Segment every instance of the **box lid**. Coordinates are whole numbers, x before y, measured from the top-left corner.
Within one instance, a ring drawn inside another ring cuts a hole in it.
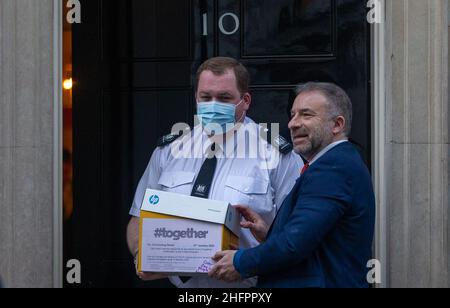
[[[235,235],[239,236],[240,228],[240,217],[238,213],[228,202],[211,200],[173,193],[166,192],[157,190],[147,189],[142,204],[141,210],[144,211],[190,219],[209,222],[217,224],[222,224],[232,231]]]

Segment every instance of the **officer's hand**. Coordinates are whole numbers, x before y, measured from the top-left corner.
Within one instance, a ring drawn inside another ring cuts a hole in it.
[[[137,272],[137,276],[142,280],[145,281],[151,281],[163,279],[170,277],[166,274],[152,273],[145,272],[147,273],[141,272]]]
[[[246,221],[241,221],[241,227],[249,229],[258,242],[261,243],[265,241],[270,227],[262,218],[262,217],[248,207],[240,205],[236,205],[238,206],[234,206],[238,211],[242,215]]]

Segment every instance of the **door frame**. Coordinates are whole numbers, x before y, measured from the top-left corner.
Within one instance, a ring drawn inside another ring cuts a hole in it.
[[[376,287],[388,288],[388,252],[387,239],[388,229],[387,220],[388,216],[386,184],[387,180],[386,170],[388,159],[388,148],[386,145],[386,129],[389,118],[386,112],[386,108],[387,94],[391,86],[386,83],[387,79],[386,63],[386,53],[387,43],[386,38],[389,20],[386,16],[386,0],[378,0],[382,14],[381,23],[371,25],[371,60],[371,73],[372,87],[371,91],[372,113],[372,158],[373,182],[376,200],[376,221],[374,245],[374,256],[379,263],[381,274],[381,283]]]
[[[386,139],[386,126],[388,119],[386,112],[386,90],[390,90],[386,82],[385,57],[386,43],[386,28],[389,28],[389,21],[384,13],[382,24],[371,24],[371,71],[372,87],[371,91],[372,113],[372,165],[374,186],[377,203],[377,214],[375,234],[375,257],[381,264],[381,283],[378,287],[388,287],[388,267],[387,234],[388,230],[387,221],[387,211],[386,176],[387,148],[385,143]],[[63,201],[62,194],[63,180],[62,176],[63,168],[62,156],[63,134],[62,109],[62,37],[63,27],[61,18],[63,13],[61,0],[53,0],[53,37],[54,53],[53,58],[54,74],[53,78],[54,82],[54,112],[53,117],[54,121],[53,142],[54,147],[53,154],[53,262],[53,287],[62,289],[64,272],[63,267]],[[382,12],[386,10],[385,0],[379,0]]]
[[[53,0],[53,31],[52,35],[53,39],[53,100],[53,170],[53,194],[52,198],[53,202],[53,257],[53,288],[62,288],[63,286],[63,211],[63,164],[63,100],[62,78],[63,62],[63,15],[62,0]]]

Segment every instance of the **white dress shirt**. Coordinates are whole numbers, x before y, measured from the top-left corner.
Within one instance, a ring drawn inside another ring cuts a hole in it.
[[[301,158],[293,152],[284,155],[279,153],[275,148],[266,142],[258,142],[258,155],[255,155],[254,143],[244,150],[246,155],[242,156],[242,144],[249,144],[241,138],[236,139],[232,142],[228,140],[216,147],[217,166],[210,192],[210,199],[228,202],[234,205],[246,205],[262,216],[269,225],[273,222],[277,211],[300,175],[300,171],[303,166]],[[146,189],[153,189],[182,194],[190,195],[197,176],[205,159],[201,157],[186,158],[174,149],[193,141],[195,150],[189,152],[206,153],[205,149],[211,148],[212,141],[202,129],[194,129],[191,133],[164,147],[159,147],[155,150],[145,171],[138,185],[130,212],[132,216],[139,217],[141,205]],[[229,284],[205,277],[194,277],[184,284],[176,276],[169,279],[178,287],[197,288],[238,288],[254,286],[256,280],[249,280],[235,284]],[[240,236],[240,248],[250,248],[259,245],[249,230],[242,229]],[[249,135],[255,134],[260,130],[259,126],[250,119],[246,118],[244,124]],[[188,149],[189,145],[182,148]]]
[[[349,141],[346,139],[345,140],[341,140],[330,144],[318,153],[309,163],[310,166],[318,160],[329,151],[340,144],[344,143]]]

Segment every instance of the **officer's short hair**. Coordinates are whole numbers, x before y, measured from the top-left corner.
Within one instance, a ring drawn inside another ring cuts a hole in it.
[[[203,63],[199,68],[196,75],[196,88],[198,88],[201,73],[205,71],[210,71],[214,74],[218,76],[224,75],[228,70],[233,70],[235,74],[237,82],[237,87],[242,95],[249,92],[250,76],[248,71],[243,64],[236,60],[232,58],[226,57],[216,57],[208,60]]]
[[[351,100],[346,92],[341,88],[334,83],[314,82],[310,82],[301,84],[296,87],[295,92],[296,96],[308,92],[313,92],[317,91],[324,95],[329,105],[329,109],[330,117],[336,117],[341,116],[345,118],[346,122],[345,132],[346,136],[350,135],[352,127],[352,104]]]

